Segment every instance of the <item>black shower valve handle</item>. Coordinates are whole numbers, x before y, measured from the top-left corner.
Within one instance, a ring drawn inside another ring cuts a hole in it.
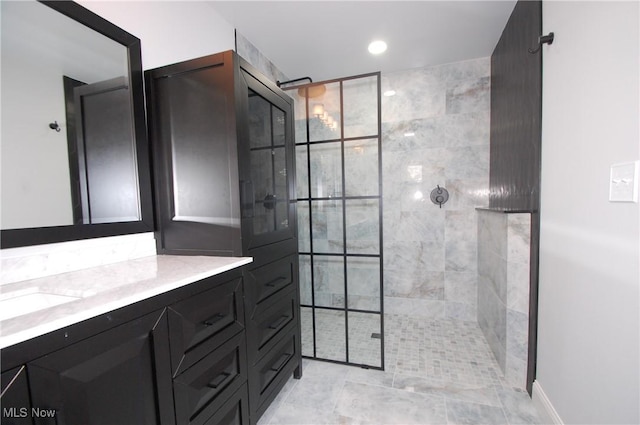
[[[448,201],[449,195],[448,191],[444,188],[441,188],[438,184],[436,188],[432,190],[430,197],[432,202],[435,204],[439,205],[439,208],[442,208],[442,205]]]

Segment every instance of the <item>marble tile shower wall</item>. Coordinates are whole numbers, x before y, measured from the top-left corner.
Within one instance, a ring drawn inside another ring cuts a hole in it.
[[[383,220],[385,313],[407,314],[435,319],[454,319],[476,321],[477,297],[477,232],[476,207],[488,205],[489,176],[490,72],[490,57],[456,63],[384,74],[382,80],[382,93],[392,89],[396,94],[382,99]],[[440,208],[430,201],[430,192],[438,185],[446,188],[450,195],[449,201]]]
[[[530,236],[531,217],[529,213],[508,214],[494,211],[478,211],[478,323],[483,332],[508,384],[514,387],[525,388],[526,382],[528,351]]]
[[[236,46],[236,53],[260,71],[273,82],[290,80],[289,78],[243,35],[236,30],[235,36]]]

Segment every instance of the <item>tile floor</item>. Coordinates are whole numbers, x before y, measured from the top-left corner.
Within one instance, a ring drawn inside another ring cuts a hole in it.
[[[476,322],[446,321],[426,321],[402,315],[385,315],[385,372],[305,359],[303,363],[303,376],[301,380],[290,379],[273,403],[260,420],[258,425],[303,424],[369,425],[394,424],[412,425],[451,424],[485,424],[490,425],[543,424],[526,391],[509,388]]]
[[[380,319],[380,314],[352,312],[348,313],[349,324],[348,328],[349,354],[349,362],[366,365],[378,368],[382,367],[381,360],[381,339],[371,338],[371,334],[380,334],[381,330]],[[334,360],[343,362],[347,361],[346,354],[345,311],[316,309],[316,358]],[[301,312],[302,352],[303,356],[313,357],[313,329],[311,309],[302,307]]]

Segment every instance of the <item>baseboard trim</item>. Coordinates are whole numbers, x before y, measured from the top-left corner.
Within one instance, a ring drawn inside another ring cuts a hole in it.
[[[544,416],[545,423],[557,425],[564,425],[564,423],[553,406],[551,402],[542,388],[538,381],[534,381],[532,388],[532,399],[533,403],[536,407],[540,414]]]

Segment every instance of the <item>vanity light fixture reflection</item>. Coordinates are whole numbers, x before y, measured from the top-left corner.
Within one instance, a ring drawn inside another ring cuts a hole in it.
[[[321,118],[323,115],[325,113],[323,104],[316,104],[313,106],[312,113],[312,114],[318,118]]]
[[[304,88],[304,87],[298,89],[298,95],[303,98],[307,97],[310,98],[314,98],[322,96],[326,92],[326,88],[324,84],[319,84],[321,85],[317,85]]]

